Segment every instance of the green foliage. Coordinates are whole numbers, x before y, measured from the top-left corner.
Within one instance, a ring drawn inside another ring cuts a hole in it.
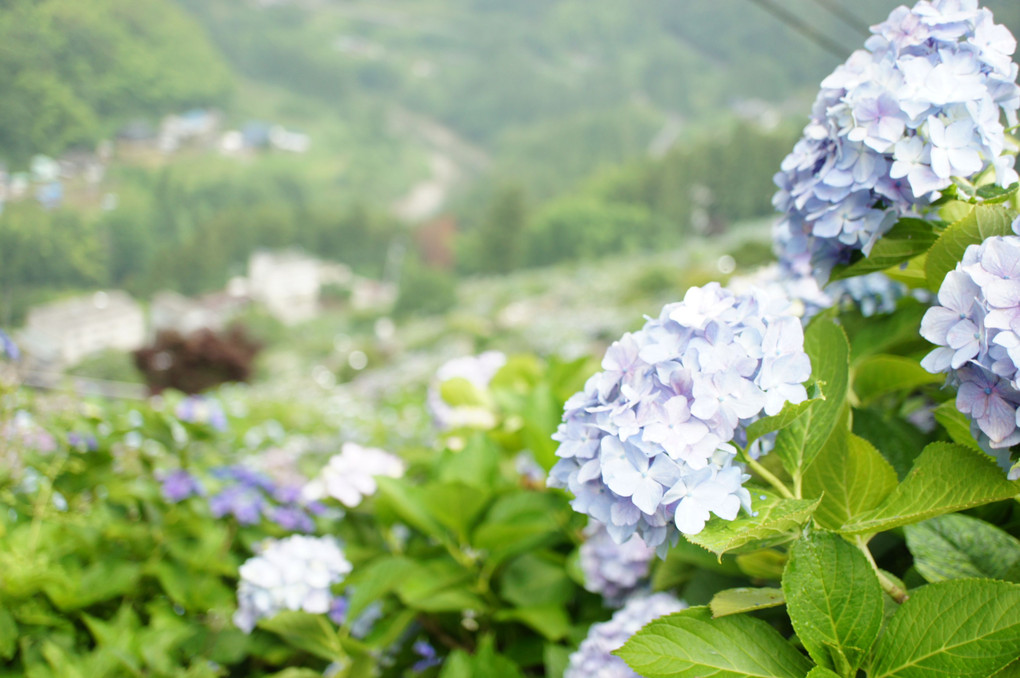
[[[232,85],[229,70],[192,18],[168,0],[100,0],[86,4],[65,0],[52,0],[41,4],[17,0],[6,5],[0,20],[0,44],[6,45],[0,57],[0,86],[10,96],[0,115],[0,155],[21,163],[34,153],[59,153],[69,145],[93,143],[132,117],[159,115],[189,107],[224,103]]]
[[[836,534],[818,531],[797,542],[790,552],[790,557],[783,575],[783,590],[791,620],[799,638],[817,664],[834,670],[841,675],[854,675],[866,659],[873,643],[877,640],[883,620],[882,590],[874,571],[863,554]]]
[[[919,523],[906,526],[904,530],[907,545],[914,558],[914,566],[928,582],[933,582],[972,577],[981,577],[1020,582],[1020,540],[1005,531],[986,522],[963,514],[948,514]]]
[[[707,674],[724,678],[751,676],[762,678],[799,678],[809,670],[811,663],[767,623],[749,616],[727,616],[712,620],[708,608],[693,608],[650,623],[628,641],[617,653],[639,674],[651,678],[693,678]]]
[[[951,674],[962,678],[992,675],[1015,660],[1020,643],[1020,585],[995,581],[973,579],[941,582],[919,588],[892,616],[876,647],[876,659],[868,675],[876,678],[895,677],[925,677]]]

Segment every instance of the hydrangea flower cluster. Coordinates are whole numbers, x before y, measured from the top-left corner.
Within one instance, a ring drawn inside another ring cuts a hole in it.
[[[873,36],[823,82],[803,137],[783,162],[775,180],[779,188],[772,202],[785,215],[776,226],[776,251],[786,268],[799,274],[813,274],[824,282],[835,264],[844,263],[858,249],[868,254],[875,241],[902,216],[922,211],[955,177],[970,178],[993,167],[997,183],[1005,187],[1018,180],[1001,121],[1003,114],[1010,125],[1015,125],[1020,92],[1016,84],[1017,66],[1011,59],[1017,43],[1006,28],[993,22],[991,11],[977,6],[977,0],[921,0],[911,9],[902,6],[893,11],[887,21],[872,28]]]
[[[928,310],[922,320],[920,332],[924,338],[938,346],[922,360],[922,367],[933,373],[948,373],[950,383],[958,387],[956,407],[971,418],[974,436],[993,451],[1001,464],[1009,468],[1009,447],[1020,443],[1020,236],[991,237],[979,244],[969,246],[957,268],[946,275],[938,294],[938,304]],[[1020,477],[1020,463],[1011,469],[1011,480]],[[1019,218],[1014,224],[1014,230],[1020,228]]]
[[[760,290],[739,296],[714,283],[689,289],[682,302],[667,305],[638,332],[626,335],[607,350],[600,372],[566,403],[564,420],[554,437],[561,444],[547,484],[573,492],[572,507],[605,524],[612,538],[622,544],[637,532],[647,545],[663,552],[683,534],[700,533],[711,513],[732,521],[742,506],[750,512],[750,494],[742,485],[749,477],[733,462],[736,450],[731,443],[743,444],[746,425],[763,415],[776,415],[787,402],[800,403],[808,397],[803,383],[811,374],[810,360],[803,349],[804,335],[799,318],[789,313],[789,300]]]
[[[8,334],[1,330],[0,331],[0,356],[5,357],[10,360],[15,361],[19,360],[20,356],[20,351],[18,347]]]
[[[177,469],[169,472],[157,472],[157,478],[161,484],[161,491],[165,500],[172,503],[178,503],[190,497],[203,495],[204,490],[199,480],[185,469]]]
[[[563,678],[640,678],[622,660],[612,654],[645,625],[657,618],[678,612],[687,607],[685,603],[666,593],[658,593],[645,597],[638,596],[630,599],[625,606],[616,612],[609,621],[592,625],[585,639],[571,657]]]
[[[377,491],[376,476],[401,477],[405,470],[403,460],[380,449],[364,447],[348,442],[343,445],[340,454],[332,456],[319,475],[304,487],[301,494],[302,498],[307,501],[317,501],[330,496],[350,508],[357,507],[365,497],[373,495]]]
[[[352,568],[336,541],[330,537],[315,538],[299,535],[295,535],[281,540],[268,540],[257,556],[246,561],[239,569],[238,609],[233,618],[234,625],[249,634],[260,619],[271,617],[284,610],[303,611],[316,614],[327,614],[334,598],[330,586],[342,581]]]
[[[646,582],[655,552],[636,534],[623,544],[618,544],[611,538],[603,524],[591,521],[585,531],[587,538],[579,550],[580,566],[584,575],[585,589],[602,595],[608,605],[618,608],[632,594]]]
[[[465,356],[449,360],[440,367],[429,387],[427,395],[427,404],[437,427],[442,430],[464,427],[491,428],[496,422],[491,412],[482,408],[462,406],[455,407],[446,402],[441,395],[440,388],[442,383],[455,378],[465,379],[479,391],[484,391],[493,377],[506,363],[506,355],[498,351],[487,351],[475,356]]]
[[[303,500],[301,487],[278,485],[265,475],[240,465],[215,468],[212,474],[222,482],[221,490],[209,497],[209,508],[214,517],[232,516],[242,525],[257,525],[264,516],[287,531],[312,532],[315,526],[310,514],[319,513],[324,507],[312,501]],[[166,497],[168,490],[165,480],[163,490]]]
[[[199,425],[205,425],[216,431],[225,431],[228,427],[227,417],[221,404],[215,399],[199,395],[189,395],[180,402],[175,409],[175,417],[184,422]]]

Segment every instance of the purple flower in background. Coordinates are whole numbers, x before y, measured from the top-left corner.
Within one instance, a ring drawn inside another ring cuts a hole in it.
[[[16,361],[20,359],[20,351],[18,347],[8,334],[2,330],[0,330],[0,356],[5,356],[10,360]]]
[[[666,593],[657,593],[647,596],[636,596],[627,601],[626,605],[615,613],[609,621],[592,625],[585,639],[571,657],[563,678],[640,678],[622,660],[612,654],[644,626],[657,618],[678,612],[688,607],[685,603]]]
[[[655,553],[653,549],[648,547],[636,534],[623,544],[617,544],[611,537],[602,523],[591,521],[585,531],[586,540],[579,549],[580,566],[584,576],[586,590],[601,594],[608,605],[618,607],[635,591],[647,581],[650,565]]]
[[[811,376],[811,364],[803,349],[803,333],[799,319],[789,313],[790,303],[778,287],[736,295],[715,283],[689,290],[681,303],[669,304],[637,333],[628,334],[608,349],[602,368],[565,406],[564,420],[554,437],[559,442],[558,461],[551,471],[548,484],[574,493],[573,508],[604,524],[616,543],[624,543],[637,533],[649,547],[665,550],[681,533],[693,534],[701,531],[710,513],[732,521],[741,506],[750,512],[750,494],[741,485],[749,478],[733,461],[736,451],[730,443],[744,440],[744,427],[759,417],[778,413],[787,402],[800,403],[808,397],[803,383]]]
[[[178,469],[168,473],[156,474],[161,483],[161,491],[163,496],[168,502],[177,503],[191,497],[203,494],[202,484],[191,474],[187,470]]]
[[[421,658],[411,667],[414,672],[418,673],[422,672],[431,667],[440,665],[442,661],[437,655],[436,650],[426,641],[419,640],[414,643],[412,647],[413,652]]]
[[[220,403],[211,397],[198,395],[189,395],[178,404],[175,411],[176,417],[184,422],[199,425],[206,425],[217,431],[225,431],[228,427],[227,417]]]
[[[254,488],[237,485],[227,487],[209,498],[210,509],[214,517],[219,518],[231,514],[241,525],[253,525],[259,523],[266,503],[262,494]]]
[[[300,506],[295,505],[275,506],[269,513],[269,519],[287,531],[309,533],[314,532],[315,528],[314,522],[311,518]]]
[[[911,10],[900,6],[885,22],[872,28],[873,36],[823,82],[803,137],[783,162],[775,180],[779,189],[772,202],[783,215],[775,229],[775,247],[783,267],[792,275],[813,274],[823,285],[836,264],[846,263],[857,250],[868,254],[874,244],[900,217],[922,214],[955,177],[970,179],[991,167],[998,185],[1007,186],[1017,181],[1013,155],[1008,153],[1004,122],[1015,125],[1020,93],[1016,83],[1017,68],[1010,58],[1017,45],[1007,29],[994,23],[991,12],[968,0],[921,0]]]

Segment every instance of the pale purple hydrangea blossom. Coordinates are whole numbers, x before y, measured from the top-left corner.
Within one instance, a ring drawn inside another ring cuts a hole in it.
[[[624,607],[614,613],[610,620],[592,625],[585,640],[581,643],[577,651],[571,654],[564,678],[640,678],[622,660],[612,654],[644,626],[655,619],[681,611],[688,606],[668,593],[657,593],[647,596],[637,596],[629,600]]]
[[[303,488],[301,496],[306,501],[317,501],[330,497],[350,508],[358,506],[365,497],[374,495],[377,490],[375,477],[382,476],[397,478],[402,477],[405,469],[403,461],[399,458],[380,449],[366,447],[349,442],[343,444],[340,454],[334,455],[316,478],[311,481]]]
[[[303,611],[315,614],[328,614],[334,598],[330,588],[343,580],[352,568],[335,539],[328,537],[312,537],[296,535],[280,540],[267,540],[256,557],[249,559],[241,566],[238,593],[238,608],[233,618],[235,626],[249,634],[260,619],[269,618],[284,610]]]
[[[667,305],[638,332],[626,335],[610,347],[602,363],[603,371],[589,379],[584,390],[566,402],[564,420],[554,437],[560,444],[548,485],[570,490],[574,509],[604,523],[614,539],[621,544],[637,533],[650,546],[663,552],[683,534],[700,533],[712,513],[727,520],[735,519],[742,505],[750,513],[750,494],[742,485],[750,477],[734,462],[736,444],[743,445],[746,425],[764,415],[776,415],[787,402],[800,403],[808,397],[803,382],[810,378],[811,364],[803,348],[804,337],[800,319],[788,313],[789,300],[760,290],[737,296],[715,283],[689,289],[682,302]]]
[[[632,594],[647,583],[651,562],[656,553],[636,534],[623,544],[617,544],[608,533],[602,523],[591,521],[585,531],[586,540],[579,549],[580,566],[584,576],[586,589],[602,595],[607,605],[618,608]]]
[[[921,213],[956,177],[971,178],[992,167],[997,184],[1007,187],[1018,179],[1002,119],[1015,126],[1020,90],[1016,85],[1017,65],[1010,59],[1017,44],[1007,29],[994,23],[991,11],[977,6],[976,0],[920,0],[912,10],[902,6],[892,12],[887,21],[872,28],[873,36],[841,66],[824,80],[803,137],[784,161],[775,179],[779,189],[772,202],[784,215],[775,228],[777,254],[784,266],[795,275],[813,274],[824,283],[835,264],[846,263],[856,250],[868,254],[875,241],[901,217]]]
[[[956,269],[947,274],[938,293],[938,303],[927,311],[922,320],[920,335],[937,346],[920,363],[931,373],[948,373],[950,384],[957,386],[956,407],[972,420],[972,433],[1006,468],[1010,468],[1008,448],[1020,443],[1020,236],[997,236],[968,247]],[[1020,464],[1010,469],[1010,478],[1020,477]],[[1014,232],[1020,229],[1019,217],[1013,224]]]

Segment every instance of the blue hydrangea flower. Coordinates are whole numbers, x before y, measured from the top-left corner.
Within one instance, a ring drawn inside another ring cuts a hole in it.
[[[163,496],[168,502],[177,503],[191,497],[203,494],[203,489],[200,481],[187,471],[182,469],[178,469],[167,473],[158,475],[161,485],[161,491]]]
[[[328,537],[317,538],[299,535],[280,540],[266,540],[257,556],[246,561],[239,569],[238,608],[233,618],[235,626],[249,634],[259,620],[271,617],[284,610],[300,610],[315,614],[329,613],[334,598],[330,588],[343,580],[353,569],[335,539]]]
[[[636,534],[623,544],[617,544],[611,537],[602,523],[591,521],[585,531],[586,540],[579,549],[579,559],[587,590],[601,594],[608,606],[618,607],[632,594],[647,582],[651,563],[655,552]]]
[[[254,525],[259,523],[266,505],[265,497],[254,488],[242,485],[233,485],[225,488],[209,498],[209,505],[212,515],[218,519],[231,514],[241,525]]]
[[[947,274],[938,293],[937,303],[928,310],[922,320],[920,335],[937,346],[920,363],[931,373],[946,373],[950,384],[957,387],[956,407],[971,419],[974,436],[1010,471],[1010,477],[1020,477],[1020,466],[1010,468],[1008,448],[1020,442],[1020,236],[991,237],[981,243],[969,246],[957,268]]]
[[[775,228],[776,250],[784,266],[795,275],[813,274],[824,283],[835,264],[844,263],[858,250],[868,254],[875,241],[901,217],[923,212],[956,177],[971,178],[991,168],[999,185],[1007,186],[1018,180],[1012,153],[1008,153],[1003,119],[1015,126],[1020,93],[1016,83],[1017,67],[1010,58],[1017,45],[1007,29],[994,23],[991,11],[977,6],[976,0],[921,0],[911,9],[901,7],[893,11],[887,21],[874,27],[865,45],[823,81],[805,132],[774,178],[779,189],[772,202],[783,215]]]
[[[547,483],[573,492],[572,507],[602,523],[619,544],[637,533],[648,546],[664,551],[679,535],[699,533],[711,514],[733,520],[741,506],[750,511],[750,494],[741,486],[749,477],[733,461],[736,451],[731,442],[743,445],[745,425],[764,415],[776,415],[786,402],[802,402],[807,396],[803,383],[810,377],[811,364],[803,349],[803,331],[799,319],[790,314],[789,299],[758,290],[739,296],[714,283],[689,289],[682,302],[667,305],[638,332],[626,335],[608,349],[600,372],[566,403],[564,419],[554,438],[560,442],[557,461]]]
[[[2,330],[0,330],[0,356],[5,356],[8,360],[17,361],[20,357],[20,351],[18,347],[8,334]]]
[[[442,661],[438,656],[435,649],[427,641],[419,640],[414,643],[412,647],[413,652],[420,658],[411,668],[413,672],[418,673],[422,672],[429,668],[440,665]]]
[[[678,612],[687,607],[685,603],[666,593],[657,593],[649,596],[636,596],[627,601],[626,605],[616,612],[609,621],[592,625],[585,640],[581,643],[577,651],[571,654],[564,678],[640,678],[622,660],[612,654],[644,626],[657,618]]]

